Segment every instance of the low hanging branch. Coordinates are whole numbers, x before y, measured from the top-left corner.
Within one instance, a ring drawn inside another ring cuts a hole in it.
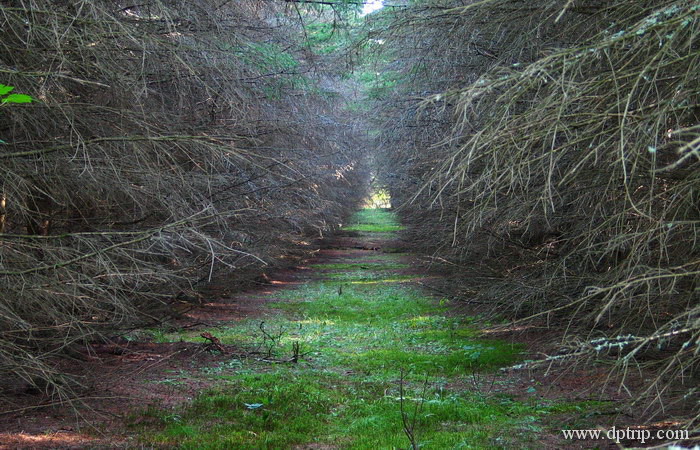
[[[123,136],[105,137],[86,140],[75,144],[67,144],[33,150],[7,153],[0,153],[0,159],[19,158],[41,155],[65,150],[74,149],[91,145],[110,142],[166,142],[175,142],[184,141],[186,142],[199,141],[221,145],[222,142],[238,140],[238,137],[211,136],[183,135],[175,136]],[[236,149],[238,151],[245,153],[245,151]]]
[[[289,256],[311,251],[300,245],[321,224],[338,223],[363,195],[366,173],[359,163],[339,180],[330,168],[345,167],[363,158],[361,139],[339,103],[327,100],[302,51],[301,30],[268,26],[287,13],[282,2],[171,1],[116,7],[112,1],[73,2],[57,9],[50,0],[34,0],[26,5],[3,9],[0,49],[2,83],[37,99],[30,105],[3,108],[0,153],[0,254],[0,369],[9,383],[23,382],[51,395],[73,396],[71,378],[55,370],[55,359],[97,338],[171,317],[172,297],[223,274],[234,284],[256,276],[269,264],[289,264]]]

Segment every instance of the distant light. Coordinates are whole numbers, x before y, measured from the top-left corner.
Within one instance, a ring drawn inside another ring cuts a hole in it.
[[[383,8],[383,0],[369,0],[364,3],[364,6],[360,15],[362,17],[367,15],[382,8]]]

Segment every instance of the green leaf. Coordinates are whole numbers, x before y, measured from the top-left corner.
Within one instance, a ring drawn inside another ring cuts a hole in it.
[[[7,142],[1,139],[0,140],[0,144],[3,145],[7,145]]]
[[[13,94],[1,99],[2,104],[3,103],[31,103],[33,100],[31,96],[23,94]]]
[[[5,95],[12,91],[14,88],[13,86],[9,86],[2,84],[0,84],[0,95]]]

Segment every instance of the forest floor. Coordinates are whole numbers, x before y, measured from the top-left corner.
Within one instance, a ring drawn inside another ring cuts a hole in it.
[[[313,259],[293,270],[271,274],[267,285],[241,294],[223,280],[204,291],[202,304],[184,313],[182,321],[173,326],[134,332],[110,344],[94,346],[81,365],[91,395],[75,408],[60,406],[39,409],[17,402],[12,413],[0,417],[0,448],[356,448],[361,449],[410,448],[412,439],[419,448],[619,448],[611,441],[564,441],[560,429],[610,428],[614,418],[621,419],[620,395],[614,388],[601,392],[606,372],[593,369],[568,373],[504,370],[536,352],[543,336],[542,330],[493,333],[493,326],[466,310],[464,304],[433,295],[436,290],[427,288],[439,274],[426,274],[396,235],[400,228],[391,212],[379,209],[359,211],[341,234],[329,240]]]

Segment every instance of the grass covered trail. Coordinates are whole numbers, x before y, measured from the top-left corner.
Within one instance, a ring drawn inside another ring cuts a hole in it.
[[[511,395],[494,393],[495,371],[520,359],[521,348],[516,344],[482,338],[472,319],[451,314],[449,302],[420,293],[409,268],[407,255],[367,250],[325,260],[313,267],[315,277],[299,286],[273,294],[278,301],[266,304],[272,313],[264,319],[245,320],[210,329],[169,333],[154,331],[154,338],[162,342],[183,341],[202,342],[201,332],[210,332],[224,344],[247,350],[242,355],[192,373],[181,370],[167,380],[175,386],[187,377],[204,377],[211,387],[184,405],[172,408],[153,406],[134,415],[131,428],[144,445],[198,449],[261,448],[340,448],[373,449],[410,448],[412,442],[424,449],[529,447],[527,437],[540,430],[539,420],[545,416],[586,407],[580,404],[556,404],[541,400],[516,401]],[[376,209],[357,212],[350,229],[365,239],[389,239],[399,227],[390,211]]]

